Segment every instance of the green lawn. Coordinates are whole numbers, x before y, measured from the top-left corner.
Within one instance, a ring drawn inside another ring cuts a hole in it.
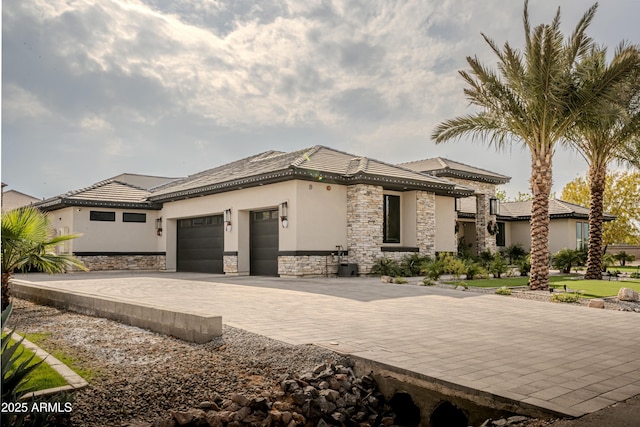
[[[485,279],[463,280],[468,286],[481,287],[500,287],[504,286],[509,287],[526,286],[529,281],[529,277],[505,277],[507,278],[493,279],[495,278]],[[576,278],[581,276],[567,275],[560,276],[549,276],[550,283],[554,283],[559,281],[572,282],[572,278]],[[447,281],[446,284],[456,284],[461,281]]]
[[[621,287],[632,288],[640,293],[640,279],[614,280],[610,281],[606,279],[600,280],[578,280],[579,275],[563,275],[559,276],[549,276],[550,286],[554,288],[563,289],[565,284],[568,289],[583,291],[582,296],[586,298],[597,298],[615,296]],[[494,287],[496,288],[504,286],[509,287],[526,286],[529,279],[528,277],[510,277],[498,279],[486,279],[464,280],[465,285],[476,287]],[[443,283],[455,285],[462,281],[448,281]]]
[[[55,387],[63,386],[67,384],[63,377],[58,372],[53,369],[45,362],[40,364],[37,368],[28,375],[28,381],[20,388],[23,390],[37,391]],[[21,347],[24,351],[19,358],[16,366],[33,356],[33,352],[27,348]],[[41,360],[38,356],[33,358],[31,365],[36,363]],[[11,340],[11,346],[16,342]]]
[[[617,271],[629,273],[633,273],[640,272],[640,266],[621,266],[616,265],[612,266],[608,266],[607,271],[612,271],[610,272]]]
[[[587,280],[565,281],[557,281],[551,286],[555,288],[562,288],[565,283],[569,289],[580,291],[585,291],[581,294],[586,298],[597,298],[613,296],[617,295],[620,288],[625,287],[633,289],[640,292],[640,279],[623,280],[612,280],[610,281],[606,280]]]
[[[50,334],[48,333],[30,333],[25,336],[28,340],[42,348],[47,348],[47,351],[54,357],[67,366],[87,381],[89,381],[97,375],[98,373],[85,367],[82,361],[76,357],[72,355],[67,351],[63,352],[54,348],[51,348],[51,344],[46,342]]]

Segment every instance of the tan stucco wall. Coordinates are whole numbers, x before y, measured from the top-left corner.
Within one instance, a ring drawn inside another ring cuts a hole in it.
[[[288,247],[281,246],[281,250],[335,250],[337,245],[347,248],[346,232],[347,228],[347,187],[340,185],[296,181],[296,204],[289,203],[289,227],[280,234],[291,233],[296,237],[294,242],[287,241]]]
[[[82,207],[69,207],[47,213],[52,226],[55,230],[64,230],[68,227],[69,234],[83,234],[70,242],[70,248],[72,252],[154,252],[161,251],[159,244],[162,239],[157,236],[155,225],[156,219],[159,215],[159,211],[151,210],[119,209]],[[115,212],[115,222],[99,221],[90,221],[90,211],[98,211]],[[146,213],[146,223],[123,223],[122,218],[123,212]]]
[[[515,222],[508,222],[510,231],[508,235],[509,238],[506,242],[507,245],[516,244],[521,244],[524,249],[529,252],[531,248],[530,225],[528,221],[519,221]]]
[[[436,208],[435,213],[436,217],[435,224],[436,228],[435,235],[435,248],[436,252],[453,252],[457,251],[457,245],[455,233],[455,222],[456,217],[455,210],[455,199],[451,197],[440,196],[436,196],[435,199]]]
[[[72,233],[83,233],[83,236],[73,241],[73,252],[159,252],[159,243],[162,239],[158,237],[155,226],[156,218],[160,215],[159,211],[151,210],[146,210],[75,207],[66,209],[72,209],[73,215]],[[90,221],[90,211],[98,211],[115,212],[115,222],[99,221]],[[146,223],[126,223],[122,221],[122,212],[141,213],[146,213]]]
[[[554,254],[560,250],[565,248],[572,249],[576,249],[576,222],[587,222],[587,220],[563,219],[554,219],[550,221],[549,244],[549,250],[551,254]]]

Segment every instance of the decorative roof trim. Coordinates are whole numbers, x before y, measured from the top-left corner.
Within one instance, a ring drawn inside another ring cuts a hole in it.
[[[34,206],[44,211],[52,211],[68,207],[80,206],[81,207],[92,207],[115,208],[134,209],[157,210],[161,210],[163,205],[151,202],[130,202],[116,201],[94,200],[84,200],[60,197],[58,198],[50,199],[44,202],[36,204]]]
[[[180,200],[231,191],[245,188],[297,179],[308,181],[319,181],[347,185],[360,184],[358,183],[379,185],[403,191],[416,190],[431,191],[437,194],[455,197],[472,195],[475,191],[461,188],[454,184],[437,183],[369,174],[360,172],[354,175],[342,175],[334,173],[320,172],[293,166],[287,169],[230,181],[193,188],[155,196],[153,194],[147,199],[153,202],[163,202]]]
[[[500,178],[493,176],[484,175],[461,171],[453,169],[448,167],[446,168],[427,171],[430,174],[437,176],[452,177],[471,180],[476,181],[485,182],[493,184],[505,184],[510,182],[510,178]]]

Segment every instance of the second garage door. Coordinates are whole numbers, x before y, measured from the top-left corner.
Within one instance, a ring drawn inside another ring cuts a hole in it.
[[[250,275],[274,276],[278,276],[278,252],[279,248],[278,225],[278,210],[251,211],[250,238]]]
[[[178,220],[177,249],[177,270],[188,272],[223,273],[224,232],[222,215],[184,219]]]

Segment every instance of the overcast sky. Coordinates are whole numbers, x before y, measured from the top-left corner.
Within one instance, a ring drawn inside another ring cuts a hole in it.
[[[480,143],[462,141],[436,145],[429,138],[436,124],[451,117],[471,112],[463,95],[464,84],[457,71],[466,67],[466,56],[478,55],[484,63],[493,67],[496,60],[480,37],[482,31],[501,45],[506,41],[519,48],[523,42],[522,15],[523,2],[514,0],[260,0],[99,0],[15,0],[2,2],[2,179],[10,188],[42,198],[77,189],[124,172],[166,176],[184,176],[270,149],[289,151],[319,144],[393,163],[442,156],[511,176],[512,183],[504,187],[511,197],[528,190],[529,154],[515,145],[512,151],[498,153]],[[639,42],[640,0],[602,0],[589,34],[598,42],[613,48],[623,39]],[[564,32],[569,33],[594,0],[530,0],[531,24],[549,23],[560,5]],[[586,163],[573,152],[557,152],[554,163],[554,191],[560,192],[565,183],[586,172]]]

